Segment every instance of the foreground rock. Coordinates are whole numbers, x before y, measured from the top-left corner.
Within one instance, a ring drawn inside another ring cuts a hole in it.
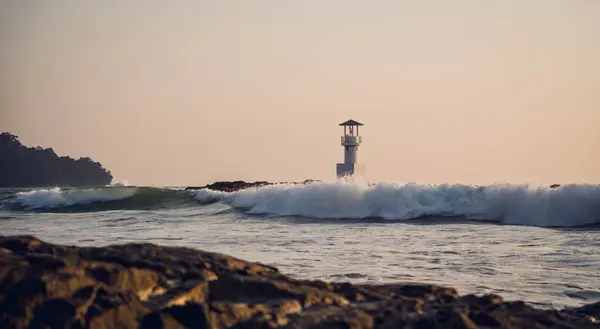
[[[298,280],[285,276],[272,267],[244,261],[224,255],[185,248],[163,247],[150,244],[115,245],[104,247],[77,247],[48,244],[33,237],[0,237],[0,328],[279,328],[598,328],[585,308],[567,311],[538,310],[521,302],[507,302],[494,295],[478,297],[473,295],[459,296],[454,289],[424,284],[357,285]],[[597,312],[598,308],[590,305],[591,312]]]

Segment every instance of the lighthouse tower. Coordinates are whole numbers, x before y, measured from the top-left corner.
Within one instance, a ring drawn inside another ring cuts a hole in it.
[[[341,144],[344,148],[344,163],[337,163],[337,177],[340,178],[348,176],[365,176],[365,166],[357,162],[358,147],[362,144],[362,136],[359,135],[359,126],[363,126],[363,124],[353,120],[349,120],[338,125],[343,127],[344,133],[341,139]]]

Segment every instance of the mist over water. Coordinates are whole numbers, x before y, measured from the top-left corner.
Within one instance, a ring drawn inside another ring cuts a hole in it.
[[[308,184],[280,184],[228,193],[204,189],[187,191],[180,188],[164,188],[121,186],[88,189],[64,188],[0,190],[0,233],[5,234],[31,234],[53,242],[83,245],[102,245],[111,243],[142,242],[185,246],[227,253],[242,258],[275,265],[285,273],[303,278],[358,282],[428,282],[456,287],[460,293],[498,293],[509,299],[522,299],[543,307],[576,306],[600,300],[600,228],[600,186],[575,184],[551,188],[545,186],[500,184],[483,186],[452,184],[436,185],[380,183],[376,184],[324,182]]]

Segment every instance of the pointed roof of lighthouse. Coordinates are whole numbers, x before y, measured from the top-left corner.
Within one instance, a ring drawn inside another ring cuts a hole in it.
[[[361,126],[365,125],[361,123],[351,119],[351,120],[346,121],[338,125],[341,126]]]

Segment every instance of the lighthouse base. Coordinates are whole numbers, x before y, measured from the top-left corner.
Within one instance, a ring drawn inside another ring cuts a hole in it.
[[[338,163],[337,166],[337,177],[340,178],[350,176],[360,176],[364,177],[366,173],[366,169],[364,165],[363,164],[351,163]]]

